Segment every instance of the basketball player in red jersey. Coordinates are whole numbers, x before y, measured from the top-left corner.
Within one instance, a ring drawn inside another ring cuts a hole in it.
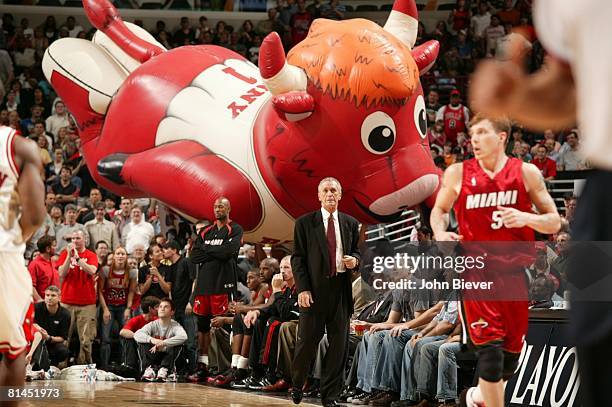
[[[25,243],[43,222],[46,214],[44,202],[45,195],[42,177],[42,167],[38,147],[35,143],[15,134],[15,130],[8,127],[0,126],[0,352],[3,356],[0,366],[0,386],[22,386],[25,379],[25,354],[28,338],[31,334],[32,314],[32,284],[30,276],[24,264]]]
[[[431,224],[436,241],[525,241],[534,240],[534,230],[546,234],[558,232],[560,225],[560,219],[554,202],[547,190],[540,171],[533,165],[505,155],[505,146],[512,126],[507,119],[490,119],[479,114],[470,122],[470,132],[475,158],[450,166],[444,174],[442,186],[431,214]],[[471,342],[477,348],[479,384],[462,395],[461,405],[484,407],[502,407],[504,403],[504,384],[514,373],[527,329],[528,321],[527,301],[463,301],[463,324]],[[459,227],[459,234],[447,231],[449,223],[449,214],[454,205]],[[532,203],[537,209],[538,213],[532,213]]]

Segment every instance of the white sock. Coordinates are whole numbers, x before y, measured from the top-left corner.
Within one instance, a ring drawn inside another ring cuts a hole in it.
[[[199,362],[202,363],[206,364],[208,366],[209,361],[208,360],[208,355],[200,355],[198,359]]]
[[[480,389],[477,385],[476,387],[472,387],[468,389],[466,396],[466,401],[467,407],[478,407],[484,404],[484,400],[481,393]]]
[[[234,368],[235,368],[239,365],[238,364],[240,358],[240,355],[236,354],[233,354],[232,357],[231,367]]]
[[[239,360],[237,365],[238,369],[247,369],[248,367],[249,359],[245,357],[239,356]]]

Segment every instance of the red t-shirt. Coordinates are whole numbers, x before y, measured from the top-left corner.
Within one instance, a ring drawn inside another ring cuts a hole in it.
[[[126,329],[135,332],[143,327],[148,323],[157,319],[158,319],[157,316],[152,319],[149,321],[145,320],[144,315],[145,314],[142,314],[137,316],[130,319],[123,327],[123,329]]]
[[[81,268],[73,258],[70,262],[70,268],[63,280],[61,290],[61,303],[71,305],[89,305],[96,304],[96,297],[95,275],[91,275],[81,269]],[[85,249],[78,254],[82,258],[90,265],[98,268],[98,260],[96,254],[88,249]],[[58,261],[60,267],[64,263],[68,254],[68,250],[63,250]]]
[[[551,177],[555,177],[557,174],[556,164],[555,161],[547,157],[541,161],[537,158],[535,158],[530,162],[533,164],[541,171],[543,177],[546,178]]]
[[[60,283],[57,265],[50,260],[46,260],[42,255],[38,255],[28,266],[32,281],[33,286],[41,297],[44,298],[45,294],[44,293],[47,288],[52,285],[59,287]]]

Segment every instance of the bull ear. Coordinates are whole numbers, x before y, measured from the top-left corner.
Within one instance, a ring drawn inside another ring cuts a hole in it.
[[[308,117],[313,113],[315,106],[314,98],[311,95],[304,91],[293,91],[274,96],[272,99],[273,106],[280,115],[286,120],[294,122],[297,121],[302,120]]]
[[[412,54],[415,61],[419,69],[420,75],[427,73],[435,63],[440,50],[440,46],[439,42],[435,40],[430,40],[412,50]]]

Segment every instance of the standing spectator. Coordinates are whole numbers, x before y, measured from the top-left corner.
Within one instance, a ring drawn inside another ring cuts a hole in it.
[[[238,265],[238,280],[244,284],[246,284],[246,277],[248,272],[253,269],[257,269],[258,265],[256,259],[256,254],[255,247],[249,244],[245,244],[242,249],[245,257],[242,259]]]
[[[56,242],[56,238],[49,236],[44,236],[39,239],[37,244],[39,255],[33,261],[29,263],[28,268],[32,279],[33,289],[33,298],[36,303],[43,301],[45,294],[45,290],[50,286],[59,286],[60,283],[57,265],[51,258],[55,256]]]
[[[450,103],[440,108],[437,113],[436,120],[444,120],[444,130],[447,142],[450,142],[453,146],[456,145],[457,135],[460,132],[466,132],[467,124],[470,118],[469,109],[465,106],[461,104],[461,94],[457,89],[453,89],[450,93]]]
[[[34,322],[44,329],[43,335],[44,345],[46,347],[50,360],[52,366],[57,366],[61,363],[66,361],[69,352],[66,343],[71,322],[71,316],[69,311],[59,304],[60,298],[60,290],[56,285],[51,285],[44,290],[44,302],[40,302],[35,305],[35,309]]]
[[[88,235],[87,231],[83,225],[76,222],[76,206],[71,204],[67,204],[65,208],[64,214],[65,218],[65,223],[60,226],[62,227],[56,228],[57,250],[60,251],[64,249],[71,238],[73,233],[78,230],[82,232],[86,240],[88,239]]]
[[[80,32],[84,31],[83,27],[77,24],[76,23],[75,17],[71,16],[69,16],[66,21],[65,27],[68,32],[68,35],[73,38],[77,38]]]
[[[101,190],[95,187],[90,189],[89,195],[89,199],[87,203],[84,207],[80,209],[79,214],[77,220],[80,223],[84,224],[89,221],[95,219],[95,209],[97,204],[102,202],[102,195]]]
[[[98,261],[98,266],[100,272],[102,270],[101,269],[107,265],[107,261],[109,256],[109,250],[108,243],[104,241],[98,241],[95,245],[94,247],[95,251]]]
[[[163,250],[164,258],[172,263],[171,270],[168,280],[171,284],[171,297],[175,303],[176,307],[174,318],[186,331],[188,336],[187,346],[189,363],[189,371],[195,370],[197,353],[196,342],[196,322],[192,313],[186,314],[186,308],[190,299],[194,278],[195,280],[195,265],[185,258],[180,255],[180,244],[175,240],[171,240],[165,244]]]
[[[96,336],[96,275],[98,264],[97,256],[85,247],[85,239],[83,230],[77,230],[72,233],[71,242],[61,254],[58,261],[60,278],[62,282],[61,293],[61,303],[69,312],[71,316],[71,322],[68,337],[69,343],[75,328],[79,336],[80,349],[77,359],[78,364],[92,363],[92,343]]]
[[[95,206],[95,219],[86,222],[84,226],[87,231],[89,238],[89,243],[90,247],[95,247],[99,241],[103,241],[109,244],[113,249],[117,249],[119,247],[120,243],[115,224],[105,219],[105,204],[102,202],[98,202]]]
[[[537,147],[537,151],[536,156],[531,162],[533,164],[541,171],[543,178],[547,181],[554,179],[557,173],[556,165],[555,161],[547,157],[547,149],[545,145],[541,145]]]
[[[456,32],[469,28],[470,22],[471,13],[467,5],[466,0],[458,0],[455,8],[451,12],[448,19],[448,23],[452,25],[452,29]]]
[[[25,135],[28,136],[32,135],[34,132],[34,124],[42,119],[43,107],[36,105],[31,105],[30,108],[30,117],[26,119],[22,120],[21,125]],[[43,124],[43,131],[44,129],[44,122]]]
[[[439,101],[439,94],[435,89],[434,91],[433,89],[428,92],[426,102],[426,110],[427,108],[428,116],[432,111],[434,113],[434,117],[432,121],[435,121],[435,114],[441,107],[441,105]]]
[[[49,116],[46,120],[46,130],[53,135],[55,139],[57,139],[60,128],[65,127],[69,127],[70,125],[68,118],[68,113],[65,106],[64,102],[61,100],[57,100],[54,104],[55,113]]]
[[[321,6],[321,17],[333,20],[341,20],[344,18],[344,14],[346,10],[345,6],[341,4],[339,0],[330,0],[330,2]]]
[[[198,367],[195,373],[189,376],[189,380],[196,382],[203,381],[208,375],[208,354],[211,341],[210,331],[212,317],[225,314],[229,308],[229,295],[235,293],[237,288],[236,274],[237,266],[237,258],[242,240],[243,231],[241,226],[231,221],[229,217],[231,205],[227,198],[222,197],[215,200],[213,209],[216,220],[214,224],[207,227],[199,234],[190,255],[190,260],[195,264],[199,264],[193,295],[193,304],[189,304],[186,309],[186,313],[192,311],[197,315],[199,336],[199,350]]]
[[[59,204],[75,203],[79,194],[79,189],[76,184],[72,180],[72,171],[71,167],[65,165],[61,168],[60,175],[59,179],[51,186],[52,191],[56,194],[56,199]]]
[[[149,247],[149,243],[155,234],[153,227],[151,224],[143,219],[143,213],[141,208],[135,205],[131,210],[131,221],[127,224],[122,232],[121,238],[128,253],[133,254],[134,246],[141,243],[146,249]]]
[[[557,161],[557,169],[563,171],[573,171],[586,169],[586,164],[584,159],[579,151],[579,144],[578,133],[575,131],[571,131],[566,137],[567,148],[564,144],[562,148]]]
[[[313,19],[312,15],[306,10],[305,0],[297,0],[297,11],[292,15],[290,23],[291,27],[292,42],[294,46],[305,39]]]
[[[486,54],[487,57],[492,57],[495,55],[497,44],[499,39],[506,35],[504,26],[500,24],[499,16],[493,15],[491,18],[491,23],[485,30]]]
[[[521,13],[518,9],[514,7],[515,0],[505,0],[504,5],[504,9],[497,13],[503,25],[508,24],[512,26],[517,26],[519,23],[521,17]]]
[[[146,368],[142,377],[143,380],[152,381],[156,380],[163,381],[176,382],[175,363],[180,350],[181,345],[187,340],[187,334],[181,325],[172,319],[175,312],[175,306],[173,301],[169,298],[165,298],[160,301],[158,312],[158,319],[150,322],[140,329],[134,334],[134,338],[139,345],[138,352],[142,364],[141,368]],[[157,365],[160,366],[157,372],[154,371]]]
[[[277,8],[270,8],[267,13],[268,17],[266,20],[262,20],[258,22],[256,30],[260,35],[265,36],[269,34],[270,32],[274,31],[278,33],[282,36],[282,24],[279,23],[278,18],[278,12]]]
[[[111,333],[113,322],[117,322],[120,329],[131,316],[131,308],[137,284],[138,272],[136,269],[129,269],[127,262],[127,253],[124,248],[118,247],[114,252],[112,263],[102,269],[99,282],[99,303],[103,314],[100,356],[102,369],[107,370],[110,358],[111,342]]]
[[[62,210],[60,206],[58,205],[53,205],[49,211],[49,215],[52,221],[57,236],[57,232],[63,225],[63,221]]]
[[[489,11],[489,7],[486,1],[481,1],[478,6],[478,14],[474,15],[471,19],[471,29],[472,35],[475,41],[481,43],[484,38],[486,28],[490,26],[491,22],[491,15]]]
[[[173,37],[173,42],[176,47],[194,44],[196,39],[195,32],[190,26],[190,22],[188,17],[181,17],[180,22],[180,27],[175,33]]]
[[[123,231],[125,227],[130,221],[130,217],[132,206],[132,200],[128,198],[122,198],[120,204],[120,210],[115,211],[115,215],[112,220],[116,224],[119,237],[123,242],[124,239]]]
[[[154,296],[158,298],[163,298],[170,295],[172,283],[166,280],[171,273],[171,269],[162,263],[163,257],[163,253],[160,247],[156,242],[148,248],[149,263],[140,268],[138,275],[139,290],[142,297],[147,296]]]

